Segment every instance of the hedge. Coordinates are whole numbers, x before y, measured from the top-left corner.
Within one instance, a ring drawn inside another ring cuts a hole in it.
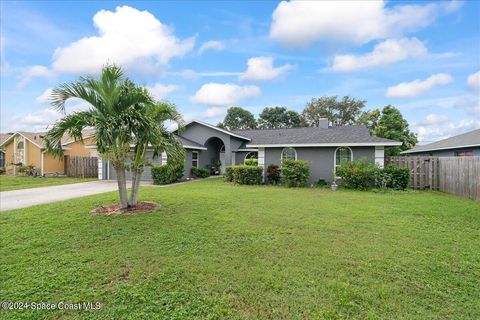
[[[284,184],[288,187],[300,187],[305,186],[309,178],[309,172],[310,166],[308,161],[300,160],[283,160],[281,166],[281,177]]]
[[[270,164],[267,168],[267,182],[273,184],[277,184],[280,182],[281,176],[281,171],[279,166],[278,165]]]
[[[401,167],[391,164],[386,166],[382,171],[381,169],[379,181],[380,186],[385,187],[391,189],[399,190],[403,190],[407,189],[410,179],[410,170],[407,168]]]
[[[226,181],[232,182],[236,184],[247,185],[253,185],[262,183],[262,173],[263,169],[257,166],[239,165],[234,166],[226,166]]]
[[[168,164],[157,166],[153,166],[151,170],[152,177],[154,184],[158,185],[162,185],[172,183],[177,181],[183,177],[184,173],[184,168],[183,164],[170,164],[166,163]]]
[[[245,165],[252,166],[258,166],[258,160],[256,159],[246,159],[245,161]]]
[[[210,172],[206,169],[199,168],[195,167],[192,167],[191,170],[192,175],[197,178],[206,178],[210,176]]]

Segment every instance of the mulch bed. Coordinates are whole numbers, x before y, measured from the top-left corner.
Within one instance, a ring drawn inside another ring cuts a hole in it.
[[[106,206],[101,206],[94,209],[90,211],[90,214],[97,216],[125,215],[136,215],[144,213],[152,212],[157,210],[161,207],[158,203],[152,202],[142,201],[144,202],[138,202],[136,207],[132,208],[120,209],[119,204],[114,204]]]

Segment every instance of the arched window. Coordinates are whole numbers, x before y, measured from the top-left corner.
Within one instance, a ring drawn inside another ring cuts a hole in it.
[[[245,164],[245,161],[250,159],[254,159],[258,160],[258,152],[254,151],[250,152],[249,152],[245,155],[244,162]]]
[[[348,162],[352,161],[353,157],[353,155],[352,150],[348,147],[340,147],[336,149],[335,154],[335,167],[339,166],[342,162]]]
[[[17,145],[17,149],[22,150],[24,149],[24,143],[23,141],[19,141]]]
[[[285,148],[282,150],[281,157],[282,160],[297,160],[297,153],[295,149],[290,147],[286,148]]]

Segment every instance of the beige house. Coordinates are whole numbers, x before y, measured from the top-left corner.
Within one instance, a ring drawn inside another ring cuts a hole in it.
[[[61,141],[64,152],[64,156],[59,158],[46,151],[43,137],[45,133],[40,133],[19,131],[9,135],[0,145],[0,149],[2,149],[4,154],[4,163],[6,170],[6,174],[17,175],[18,167],[24,165],[31,165],[35,167],[41,175],[50,174],[65,174],[65,160],[70,156],[95,156],[97,151],[85,147],[95,143],[93,134],[93,130],[84,130],[83,134],[84,138],[83,142],[79,141],[75,142],[72,137],[66,136]]]

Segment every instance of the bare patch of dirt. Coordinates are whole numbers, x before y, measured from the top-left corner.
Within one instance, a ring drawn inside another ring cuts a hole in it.
[[[142,201],[144,202],[137,202],[137,206],[129,208],[121,209],[120,208],[119,204],[114,204],[106,206],[101,206],[94,209],[90,211],[90,214],[97,216],[125,215],[136,215],[151,212],[158,210],[161,206],[157,203],[153,202]]]

